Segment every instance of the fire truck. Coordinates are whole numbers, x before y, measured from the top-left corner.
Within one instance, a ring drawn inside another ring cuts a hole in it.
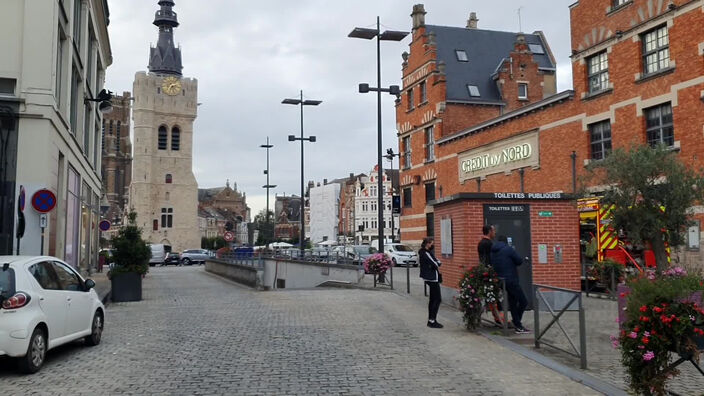
[[[578,209],[580,220],[580,243],[582,247],[582,261],[602,261],[606,259],[610,259],[625,265],[633,265],[640,269],[643,265],[650,267],[655,267],[655,257],[653,251],[648,247],[640,247],[630,244],[626,235],[620,235],[612,226],[612,212],[615,205],[607,205],[602,203],[602,197],[591,197],[578,200]],[[670,247],[666,246],[669,261]]]

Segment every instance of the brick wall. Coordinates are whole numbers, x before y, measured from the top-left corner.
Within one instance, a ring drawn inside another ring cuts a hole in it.
[[[505,204],[530,204],[531,250],[531,258],[533,269],[533,282],[548,285],[579,290],[581,273],[579,237],[579,219],[576,205],[570,201],[503,201],[466,199],[453,201],[435,206],[436,254],[443,264],[441,270],[443,274],[444,286],[456,289],[465,270],[478,264],[477,245],[482,236],[481,230],[484,223],[483,214],[484,204],[496,203]],[[444,218],[452,218],[453,255],[444,256],[439,253],[442,242],[442,236],[440,231],[440,221]],[[538,244],[546,244],[548,248],[548,264],[540,264],[538,258]],[[553,249],[556,244],[560,244],[563,251],[563,263],[555,263]],[[552,211],[552,217],[539,217],[539,211]]]

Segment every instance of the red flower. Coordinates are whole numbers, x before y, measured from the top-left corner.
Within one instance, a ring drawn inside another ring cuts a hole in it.
[[[656,307],[653,308],[653,311],[656,313],[660,313],[664,310],[661,308],[656,306]]]
[[[488,277],[489,276],[488,272],[484,272],[483,275],[484,277]]]
[[[641,340],[644,345],[647,345],[649,342],[649,338],[647,337],[643,337]]]
[[[701,336],[704,336],[704,330],[703,330],[699,328],[695,328],[694,331],[697,334]]]
[[[651,334],[652,335],[657,335],[657,333],[654,329],[650,332]]]
[[[640,312],[644,313],[648,311],[648,307],[644,305],[645,306],[641,306],[640,308]]]
[[[640,328],[639,326],[635,326],[634,331],[636,332],[640,332]]]
[[[641,316],[640,319],[640,321],[645,322],[649,322],[650,320],[650,318],[645,316]]]

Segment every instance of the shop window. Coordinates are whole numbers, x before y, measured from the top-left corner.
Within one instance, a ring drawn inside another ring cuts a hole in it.
[[[591,159],[596,160],[604,159],[611,151],[612,147],[610,120],[589,125],[590,132],[591,152]]]

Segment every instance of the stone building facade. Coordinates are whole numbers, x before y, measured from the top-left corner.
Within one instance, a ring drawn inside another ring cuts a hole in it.
[[[0,82],[0,217],[0,254],[38,255],[42,253],[58,257],[84,272],[90,271],[97,266],[98,240],[99,200],[101,193],[101,166],[100,155],[102,114],[98,103],[92,101],[103,88],[106,70],[113,62],[107,26],[109,22],[108,2],[104,0],[64,0],[60,1],[4,1],[0,2]],[[49,213],[43,239],[41,236],[40,216],[30,205],[30,197],[39,189],[50,189],[56,196],[56,207]],[[25,190],[26,204],[23,214],[26,224],[24,236],[18,244],[15,232],[18,221],[17,202],[21,187]]]
[[[139,72],[135,74],[133,112],[134,146],[133,171],[130,189],[130,207],[136,211],[138,225],[143,228],[145,239],[152,243],[162,243],[171,246],[175,252],[200,247],[200,239],[197,216],[198,205],[197,194],[197,185],[192,168],[193,124],[197,115],[197,79],[182,77],[181,50],[174,46],[173,29],[179,25],[176,14],[172,9],[174,1],[162,0],[158,4],[162,7],[156,13],[154,24],[159,27],[159,38],[157,46],[150,49],[149,72]]]
[[[383,169],[383,191],[378,191],[378,166],[376,166],[369,172],[369,176],[361,175],[355,182],[354,213],[355,234],[354,239],[356,244],[369,244],[373,241],[378,240],[379,227],[383,227],[384,231],[385,243],[390,243],[392,239],[392,184],[397,186],[398,180],[398,170]],[[378,219],[378,200],[379,194],[383,194],[383,224],[379,224]],[[394,219],[394,224],[393,235],[398,236],[399,223],[397,215],[393,215]]]
[[[637,0],[615,3],[610,0],[580,0],[570,6],[572,47],[573,89],[540,98],[530,98],[520,107],[487,117],[476,116],[471,108],[448,113],[449,101],[443,86],[453,78],[449,67],[442,68],[435,55],[443,45],[439,34],[432,41],[430,33],[435,28],[424,23],[425,10],[414,8],[413,41],[410,54],[404,62],[404,84],[410,81],[406,78],[417,73],[429,79],[427,117],[416,109],[407,111],[402,102],[397,109],[400,148],[402,153],[401,187],[404,192],[401,233],[403,241],[418,242],[432,226],[441,244],[441,218],[435,215],[436,202],[467,194],[495,193],[502,197],[512,194],[523,197],[573,193],[589,162],[600,160],[615,148],[627,148],[634,144],[666,144],[689,166],[702,167],[704,112],[704,32],[700,27],[704,22],[704,1],[675,0],[671,1]],[[675,260],[701,265],[700,232],[691,232],[695,247],[675,253]],[[481,237],[480,229],[476,227],[462,237],[468,266],[475,262],[476,243]],[[527,35],[516,33],[514,52],[536,57]],[[580,218],[575,213],[573,226],[564,225],[565,216],[542,219],[561,223],[554,230],[577,233]],[[540,237],[536,236],[528,250],[534,263],[538,261]],[[435,125],[430,159],[426,130]],[[698,223],[703,219],[704,208],[692,208]],[[428,196],[426,190],[431,182],[437,194]],[[598,194],[602,186],[586,186]],[[446,283],[456,285],[458,278],[451,277]],[[526,59],[526,74],[532,68]],[[548,265],[558,265],[550,258]],[[546,216],[552,211],[543,207]],[[547,244],[549,253],[555,246]]]
[[[120,96],[114,96],[112,100],[113,108],[111,113],[104,115],[102,125],[101,157],[102,165],[103,196],[101,200],[101,217],[112,222],[113,228],[122,224],[127,205],[132,172],[132,147],[130,135],[131,103],[131,92],[125,92]]]

